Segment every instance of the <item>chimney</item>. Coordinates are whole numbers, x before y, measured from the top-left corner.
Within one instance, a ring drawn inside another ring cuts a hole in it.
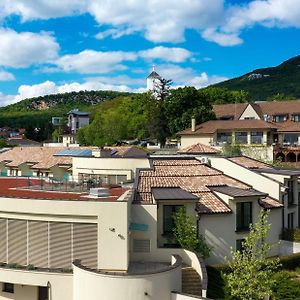
[[[196,122],[195,118],[193,117],[192,116],[191,125],[191,131],[194,132],[195,132]]]

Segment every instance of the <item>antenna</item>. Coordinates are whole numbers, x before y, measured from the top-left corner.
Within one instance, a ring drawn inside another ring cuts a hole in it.
[[[152,68],[153,73],[155,70],[155,65],[153,63]]]

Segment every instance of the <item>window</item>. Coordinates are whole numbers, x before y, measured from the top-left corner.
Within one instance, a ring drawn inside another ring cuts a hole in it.
[[[236,132],[235,135],[235,143],[240,144],[247,144],[247,132]]]
[[[241,202],[236,204],[236,230],[239,231],[244,231],[249,230],[249,226],[251,222],[252,224],[252,202]]]
[[[298,134],[294,133],[286,133],[283,138],[284,144],[293,145],[297,145],[298,143]]]
[[[293,180],[289,180],[288,183],[288,204],[289,206],[294,204],[294,184]]]
[[[39,286],[38,289],[38,300],[48,300],[48,289],[47,287],[43,287]]]
[[[245,240],[246,239],[239,239],[237,240],[236,241],[236,251],[244,252],[243,251],[244,249],[243,244]]]
[[[288,229],[293,229],[294,227],[294,213],[289,213],[288,216]]]
[[[300,114],[294,114],[296,115],[292,115],[292,121],[296,122],[300,122]]]
[[[217,133],[217,142],[220,143],[226,143],[230,144],[232,140],[232,133],[230,132],[224,132],[222,133]]]
[[[287,115],[283,114],[284,115],[274,115],[273,118],[273,122],[285,122],[287,119]]]
[[[251,144],[263,144],[263,132],[251,132]]]
[[[163,234],[169,235],[172,234],[174,225],[173,214],[179,210],[181,208],[183,208],[183,205],[164,205],[163,208]]]
[[[254,117],[246,117],[243,119],[248,120],[254,120],[256,118]]]
[[[3,283],[3,287],[2,291],[5,292],[10,293],[14,293],[14,284],[10,283]]]

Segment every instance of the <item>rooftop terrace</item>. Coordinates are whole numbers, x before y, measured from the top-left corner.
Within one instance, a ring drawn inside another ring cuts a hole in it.
[[[106,197],[87,197],[89,192],[85,191],[81,192],[80,191],[76,192],[72,189],[66,190],[55,188],[47,188],[48,182],[44,179],[38,179],[14,177],[0,177],[0,197],[14,198],[31,199],[63,200],[69,200],[92,201],[116,201],[121,195],[125,193],[128,189],[120,187],[109,187],[108,190],[110,195]],[[64,183],[57,183],[58,187]]]

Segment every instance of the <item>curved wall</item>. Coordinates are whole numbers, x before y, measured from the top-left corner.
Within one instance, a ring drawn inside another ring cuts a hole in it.
[[[171,295],[171,291],[181,291],[181,263],[177,264],[175,267],[162,272],[142,275],[111,275],[93,272],[74,265],[73,266],[74,275],[73,280],[73,300],[80,300],[84,299],[95,300],[103,299],[108,300],[140,300],[145,299],[166,300],[170,300]]]

